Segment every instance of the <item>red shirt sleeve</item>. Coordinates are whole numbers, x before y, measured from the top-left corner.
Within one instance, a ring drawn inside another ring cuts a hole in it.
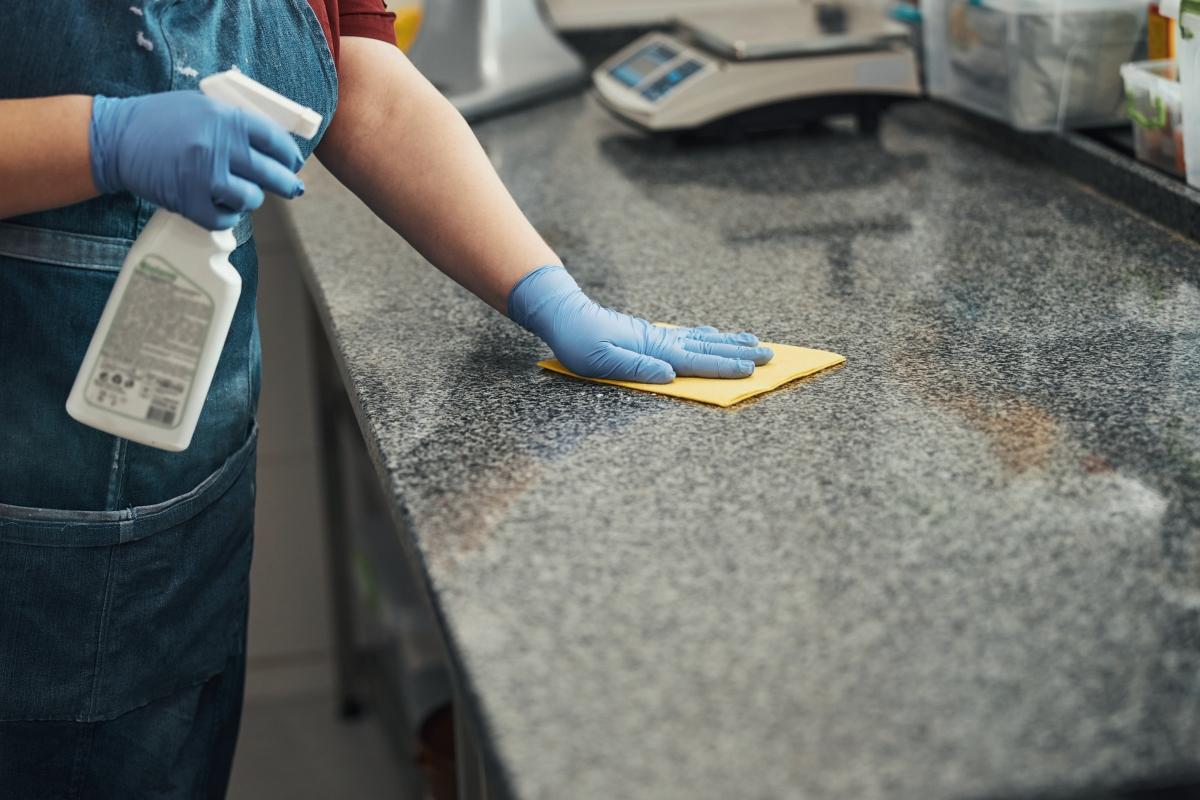
[[[355,36],[375,39],[395,44],[395,14],[387,10],[383,0],[340,0],[338,13],[342,36]]]
[[[386,9],[383,0],[308,0],[323,28],[327,41],[336,65],[339,55],[341,36],[356,36],[376,39],[395,45],[394,14]]]

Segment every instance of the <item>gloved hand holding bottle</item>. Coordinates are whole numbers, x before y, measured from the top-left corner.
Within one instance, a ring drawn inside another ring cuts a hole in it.
[[[95,183],[126,186],[160,205],[126,255],[67,400],[66,410],[76,421],[124,439],[177,453],[188,448],[198,425],[241,297],[242,277],[230,259],[238,244],[232,229],[240,213],[262,205],[262,185],[276,192],[294,194],[301,189],[292,169],[301,165],[300,152],[287,133],[310,139],[320,131],[323,116],[233,69],[200,79],[200,94],[177,92],[124,101],[95,97],[89,131]],[[112,375],[120,376],[121,388],[114,387]]]
[[[725,333],[711,327],[667,328],[603,307],[588,298],[562,266],[554,265],[535,270],[518,281],[508,298],[509,317],[544,340],[563,364],[580,376],[650,383],[670,383],[677,375],[716,378],[744,378],[752,374],[756,365],[767,364],[774,355],[770,348],[759,346],[757,337],[749,333]]]
[[[195,91],[175,91],[124,98],[94,97],[89,134],[92,176],[96,187],[103,193],[129,191],[213,231],[234,227],[240,214],[257,209],[264,202],[264,189],[289,199],[303,193],[303,183],[295,174],[303,164],[301,153],[293,139],[281,126],[258,114],[249,113]]]

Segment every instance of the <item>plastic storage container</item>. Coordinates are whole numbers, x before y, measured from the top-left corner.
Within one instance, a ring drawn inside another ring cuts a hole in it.
[[[1119,124],[1124,116],[1120,65],[1137,59],[1144,51],[1148,0],[926,0],[923,10],[926,70],[930,94],[1008,123],[1019,130],[1040,131]]]
[[[1127,115],[1133,123],[1135,150],[1138,159],[1171,174],[1182,177],[1186,175],[1182,110],[1182,87],[1178,80],[1176,61],[1161,60],[1126,64],[1121,67],[1121,75],[1125,86]]]
[[[1200,188],[1200,4],[1195,0],[1159,0],[1160,12],[1167,17],[1178,21],[1177,63],[1182,90],[1181,98],[1184,133],[1184,143],[1187,183],[1194,188]]]

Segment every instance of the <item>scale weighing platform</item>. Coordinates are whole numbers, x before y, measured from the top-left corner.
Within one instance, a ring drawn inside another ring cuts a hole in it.
[[[651,33],[636,40],[597,68],[592,76],[600,103],[620,118],[648,131],[735,133],[791,127],[832,115],[854,114],[865,133],[877,129],[880,113],[893,102],[921,96],[917,67],[906,26],[889,19],[883,10],[870,6],[842,2],[740,7],[733,10],[702,11],[679,17],[677,34]]]

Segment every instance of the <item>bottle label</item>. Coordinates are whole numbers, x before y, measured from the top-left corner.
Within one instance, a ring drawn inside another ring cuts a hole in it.
[[[148,256],[135,267],[107,334],[85,391],[85,398],[90,404],[120,415],[167,429],[178,426],[188,399],[215,310],[215,302],[211,296],[179,271],[157,256]]]

